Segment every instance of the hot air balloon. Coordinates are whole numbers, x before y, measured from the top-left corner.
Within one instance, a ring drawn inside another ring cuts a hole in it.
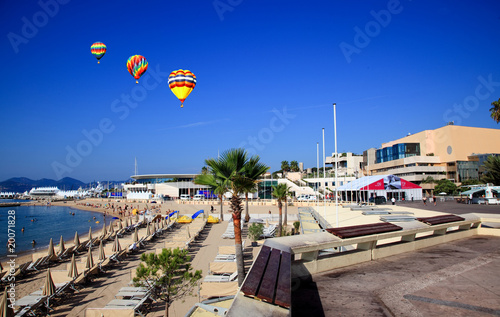
[[[96,42],[91,45],[91,52],[97,59],[99,65],[100,61],[99,60],[103,57],[106,52],[106,45],[101,42]]]
[[[172,91],[181,102],[181,109],[183,106],[183,102],[188,96],[194,88],[197,82],[196,77],[192,72],[188,70],[184,70],[180,69],[181,70],[174,71],[169,75],[168,82],[169,86]]]
[[[136,83],[138,84],[138,80],[146,71],[148,66],[148,62],[147,61],[143,56],[139,55],[134,55],[129,58],[127,62],[127,68],[130,74],[136,79]]]

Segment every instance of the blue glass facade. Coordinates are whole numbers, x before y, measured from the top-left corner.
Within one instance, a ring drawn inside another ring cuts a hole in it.
[[[383,148],[376,151],[376,163],[380,163],[399,159],[407,157],[416,156],[420,155],[420,143],[402,143],[400,144],[395,144],[392,146]]]

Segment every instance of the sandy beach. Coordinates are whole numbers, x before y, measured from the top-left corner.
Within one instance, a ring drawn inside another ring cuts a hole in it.
[[[84,316],[84,312],[87,307],[104,307],[114,296],[120,288],[127,285],[131,279],[131,272],[135,270],[139,263],[140,254],[134,254],[105,274],[97,278],[89,285],[68,299],[61,305],[56,307],[50,316]],[[88,199],[79,201],[52,202],[52,205],[66,206],[78,210],[97,211],[113,217],[125,218],[134,208],[140,211],[148,209],[155,213],[164,215],[177,209],[181,215],[186,214],[190,215],[201,209],[218,217],[220,209],[218,202],[208,203],[185,202],[179,204],[173,201],[169,201],[159,204],[150,204],[143,202],[113,201],[106,199]],[[203,271],[203,276],[207,275],[209,263],[217,256],[218,245],[234,245],[234,240],[220,238],[228,226],[228,221],[231,217],[228,204],[224,205],[224,222],[207,226],[200,236],[200,241],[196,241],[194,248],[190,253],[192,258],[191,262],[194,269],[199,269]],[[19,299],[43,287],[46,272],[46,268],[16,281],[16,298]],[[249,211],[252,216],[273,220],[278,218],[278,206],[269,205],[249,205]],[[179,301],[174,303],[170,310],[170,316],[183,316],[200,299],[197,297],[187,297],[184,302]],[[168,239],[168,234],[148,246],[144,252],[153,252],[157,248],[161,248]],[[163,316],[164,304],[160,302],[155,304],[152,312],[147,316]],[[15,261],[18,265],[32,260],[33,251],[18,257]],[[50,270],[66,270],[69,260],[64,262],[52,264]],[[295,219],[298,212],[298,206],[288,206],[289,219]],[[77,263],[87,257],[85,252],[77,257]],[[88,232],[80,234],[81,241],[86,240]],[[258,249],[247,248],[247,252],[256,254]],[[37,250],[37,254],[47,253],[47,249]],[[119,214],[120,208],[123,212],[127,206],[126,216]],[[248,269],[252,263],[251,259],[245,263]],[[97,259],[97,247],[93,251],[93,256]],[[38,205],[45,205],[47,202],[34,202]],[[213,214],[209,212],[213,204],[214,210]],[[68,241],[66,247],[71,245],[73,241]],[[292,221],[288,221],[290,226]]]

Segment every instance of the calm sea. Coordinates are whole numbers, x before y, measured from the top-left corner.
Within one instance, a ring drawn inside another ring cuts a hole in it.
[[[17,207],[0,207],[0,257],[4,257],[7,253],[8,227],[8,210],[14,210],[16,218],[15,228],[16,250],[17,254],[39,249],[46,248],[52,237],[55,246],[59,244],[61,234],[65,242],[72,243],[76,232],[81,236],[88,234],[90,226],[94,235],[102,229],[104,217],[102,213],[81,210],[60,206],[19,206]],[[106,225],[113,220],[108,216],[106,220]],[[36,249],[32,247],[32,240],[36,241]],[[0,202],[13,202],[13,200],[8,200],[2,199]],[[20,231],[24,227],[24,232]]]

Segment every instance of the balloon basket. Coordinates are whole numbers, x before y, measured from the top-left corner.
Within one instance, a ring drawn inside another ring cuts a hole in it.
[[[136,84],[138,84],[138,80],[136,80]]]

